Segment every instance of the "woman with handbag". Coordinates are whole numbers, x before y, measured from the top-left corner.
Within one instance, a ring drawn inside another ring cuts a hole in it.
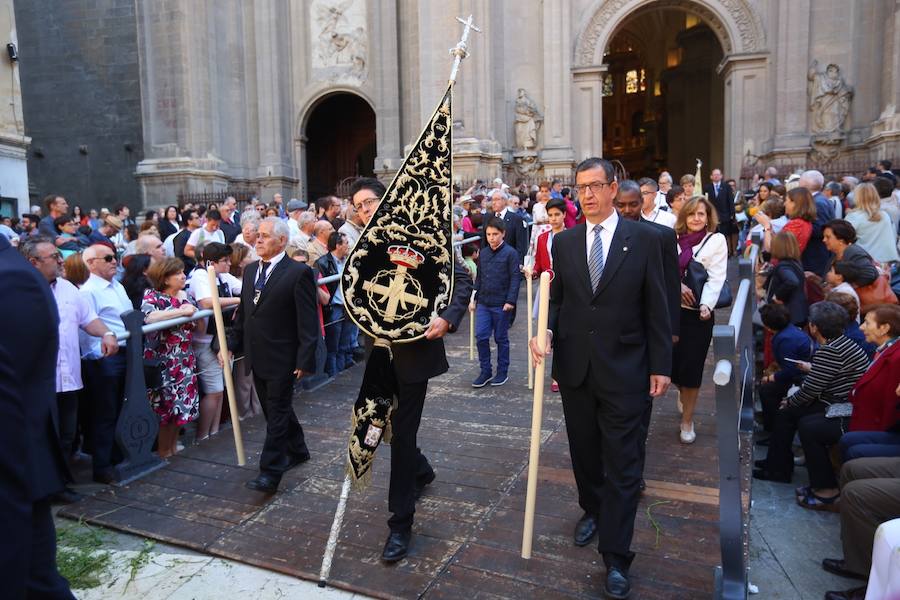
[[[798,428],[806,459],[811,485],[797,489],[797,501],[800,506],[810,509],[836,511],[840,493],[829,453],[829,449],[840,442],[842,449],[864,444],[895,444],[896,456],[900,455],[900,433],[890,431],[900,426],[900,408],[895,392],[900,381],[900,346],[896,343],[900,334],[900,307],[881,305],[869,311],[862,327],[868,341],[879,345],[875,358],[865,373],[851,389],[846,403],[831,406],[825,414],[810,415],[800,420]]]
[[[148,390],[149,399],[154,410],[160,418],[160,427],[158,437],[158,451],[161,459],[175,454],[180,427],[196,419],[198,415],[198,394],[195,357],[193,353],[191,343],[195,322],[188,322],[172,328],[147,334],[147,344],[144,351],[144,359],[161,361],[161,387]],[[184,291],[185,284],[184,263],[178,258],[166,258],[151,265],[147,273],[153,287],[146,290],[141,308],[148,324],[193,315],[197,308],[188,298]]]
[[[727,239],[720,233],[716,233],[718,222],[715,207],[703,196],[693,198],[686,202],[680,211],[675,226],[680,250],[679,265],[682,281],[682,298],[679,341],[674,345],[673,354],[672,383],[678,387],[682,414],[680,429],[681,443],[690,444],[696,440],[694,429],[693,416],[701,384],[705,361],[711,341],[714,322],[713,309],[723,306],[721,296],[724,290],[729,299],[731,291],[727,289],[726,277],[728,254]]]
[[[797,392],[784,399],[781,403],[775,417],[774,429],[766,459],[757,461],[752,476],[757,479],[789,483],[792,478],[794,463],[791,445],[800,421],[805,417],[826,414],[831,405],[845,403],[852,387],[864,374],[870,362],[861,347],[843,333],[848,314],[842,307],[834,303],[824,301],[811,305],[809,315],[809,326],[810,334],[819,346],[813,355],[808,374]]]

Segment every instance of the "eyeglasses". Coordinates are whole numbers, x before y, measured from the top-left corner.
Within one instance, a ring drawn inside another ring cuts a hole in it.
[[[363,207],[368,208],[380,202],[380,198],[374,197],[370,197],[361,200],[361,201],[354,203],[354,208],[357,210],[361,210]]]
[[[605,182],[597,181],[582,185],[576,185],[572,187],[578,195],[583,195],[586,189],[590,188],[591,192],[594,194],[599,194],[602,190],[604,186],[610,186],[613,184],[610,182]]]
[[[63,261],[61,253],[55,252],[44,256],[40,256],[34,257],[37,259],[43,261],[43,260],[52,259],[59,262]]]
[[[649,191],[642,191],[641,194],[643,196],[657,195],[657,192],[647,190]]]
[[[115,255],[105,255],[101,257],[95,257],[89,260],[102,260],[108,263],[111,263],[116,261],[116,259]]]

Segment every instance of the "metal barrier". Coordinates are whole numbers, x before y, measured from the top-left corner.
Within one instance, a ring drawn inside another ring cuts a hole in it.
[[[745,557],[744,515],[741,488],[740,433],[751,433],[753,426],[753,387],[755,379],[755,353],[752,317],[756,309],[755,270],[759,249],[758,244],[753,244],[748,258],[739,260],[739,286],[727,325],[717,325],[713,327],[714,374],[719,467],[719,512],[721,564],[715,571],[715,599],[747,599],[748,589],[748,567]]]
[[[124,349],[126,357],[126,372],[123,405],[116,424],[115,441],[125,458],[115,468],[116,485],[124,485],[144,475],[162,467],[165,463],[152,449],[159,430],[158,417],[150,405],[143,367],[143,336],[148,333],[160,331],[212,316],[212,309],[197,310],[191,317],[181,317],[145,325],[143,312],[137,310],[125,312],[121,316],[127,332],[116,338],[120,343],[129,340],[138,341],[126,345]],[[319,285],[339,280],[341,273],[317,280]],[[457,246],[481,240],[480,235],[453,242]]]

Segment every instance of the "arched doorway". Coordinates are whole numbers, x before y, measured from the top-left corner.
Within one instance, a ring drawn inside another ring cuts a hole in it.
[[[334,194],[339,183],[346,178],[356,176],[373,176],[376,153],[376,118],[371,106],[362,98],[354,94],[341,92],[329,95],[320,100],[309,113],[305,127],[306,187],[308,200],[312,201],[320,197]]]
[[[573,130],[573,145],[577,157],[591,156],[601,151],[609,158],[625,157],[631,175],[655,174],[664,167],[677,179],[681,174],[695,172],[695,158],[703,159],[705,174],[710,166],[724,167],[725,176],[738,176],[745,155],[765,153],[768,132],[760,130],[760,125],[770,121],[765,100],[768,75],[768,52],[761,18],[750,0],[593,0],[576,38],[572,68],[573,83],[572,112],[580,122]],[[638,91],[618,105],[609,99],[615,94],[617,77],[621,93],[636,86]],[[617,110],[621,106],[621,114],[606,115]]]
[[[663,169],[670,171],[676,179],[686,173],[694,173],[696,157],[708,165],[722,166],[724,135],[724,80],[715,70],[723,56],[723,50],[714,32],[696,16],[678,8],[639,12],[625,19],[617,29],[604,55],[607,71],[603,83],[603,155],[621,160],[632,177],[655,176]]]

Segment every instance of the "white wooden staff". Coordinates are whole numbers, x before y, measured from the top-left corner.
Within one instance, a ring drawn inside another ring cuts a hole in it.
[[[536,365],[533,398],[533,406],[528,475],[524,525],[521,556],[526,559],[531,559],[534,520],[541,436],[542,414],[546,358]],[[542,354],[546,349],[547,325],[548,327],[550,272],[543,272],[540,277],[539,292],[540,297],[539,304],[537,335],[537,344]]]
[[[346,507],[351,485],[351,478],[349,474],[346,474],[342,487],[338,505],[335,516],[327,543],[325,552],[320,570],[320,575],[318,587],[323,588],[326,586],[332,565],[338,539],[345,513]]]
[[[525,265],[524,275],[526,280],[527,312],[527,339],[530,341],[533,336],[533,286],[532,277],[533,271],[530,265]],[[529,346],[526,342],[528,379],[528,389],[534,389],[534,364]]]
[[[469,322],[469,361],[474,360],[475,356],[475,317],[476,311],[470,309],[469,314],[470,317]],[[473,290],[472,294],[472,298],[474,299],[475,292]],[[474,301],[470,299],[470,303]]]
[[[237,457],[238,465],[245,466],[246,462],[238,410],[232,375],[232,366],[228,356],[223,315],[218,293],[218,281],[214,266],[209,266],[207,270],[218,340],[222,362],[225,384],[227,393]]]

